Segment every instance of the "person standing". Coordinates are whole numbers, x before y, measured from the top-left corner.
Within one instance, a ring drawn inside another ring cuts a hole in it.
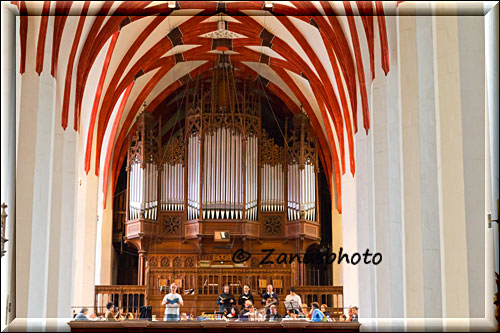
[[[229,314],[232,307],[235,302],[234,296],[230,293],[229,289],[229,285],[224,285],[223,290],[223,292],[218,296],[217,303],[220,307],[220,312],[224,312],[225,311]]]
[[[291,288],[290,286],[290,294],[286,296],[285,301],[285,306],[286,310],[290,310],[295,313],[298,314],[300,309],[302,305],[301,298],[300,296],[296,294],[296,288],[292,286]]]
[[[239,296],[238,303],[238,305],[240,305],[242,311],[244,309],[246,300],[250,300],[252,303],[253,305],[254,301],[254,298],[250,291],[250,289],[248,285],[244,285],[243,289],[243,293]]]
[[[177,293],[177,285],[173,282],[170,287],[170,293],[165,295],[162,302],[162,305],[166,305],[165,311],[165,315],[164,320],[167,321],[179,321],[179,309],[183,304],[183,300],[180,294]]]
[[[265,307],[267,309],[266,313],[270,315],[270,309],[269,309],[271,305],[279,305],[278,295],[273,291],[273,287],[271,284],[267,286],[267,291],[262,295],[262,299],[261,302]]]

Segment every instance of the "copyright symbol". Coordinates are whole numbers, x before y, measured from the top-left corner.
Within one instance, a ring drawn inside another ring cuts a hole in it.
[[[232,257],[232,261],[235,263],[242,263],[250,259],[251,255],[250,253],[243,250],[244,249],[239,249],[234,253]]]

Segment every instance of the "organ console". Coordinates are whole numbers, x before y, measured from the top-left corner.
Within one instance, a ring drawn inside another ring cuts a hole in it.
[[[316,140],[307,117],[304,113],[295,114],[290,121],[286,120],[284,131],[272,134],[262,126],[261,96],[254,81],[236,80],[233,67],[226,63],[219,63],[213,70],[213,76],[208,80],[199,78],[189,84],[184,103],[186,125],[162,143],[162,121],[154,118],[145,105],[137,120],[136,131],[130,136],[127,163],[127,208],[125,240],[137,247],[139,255],[139,284],[157,284],[157,280],[165,280],[167,270],[174,280],[182,268],[197,269],[199,261],[206,262],[220,256],[221,247],[214,246],[214,232],[224,230],[230,235],[234,248],[228,247],[230,252],[239,247],[251,252],[258,243],[248,243],[254,240],[267,242],[275,248],[281,248],[283,252],[304,254],[308,246],[320,241],[318,193],[318,157]],[[289,275],[289,284],[300,285],[305,283],[305,269],[301,264],[297,267],[282,267]],[[257,261],[244,263],[245,269],[258,269]],[[238,281],[245,282],[245,276],[237,276]],[[198,281],[195,275],[192,281]]]

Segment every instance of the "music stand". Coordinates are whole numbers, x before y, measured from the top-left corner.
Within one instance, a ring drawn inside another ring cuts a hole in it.
[[[288,301],[285,301],[284,303],[286,311],[287,310],[293,311],[295,314],[299,314],[300,307],[299,302],[292,300]]]

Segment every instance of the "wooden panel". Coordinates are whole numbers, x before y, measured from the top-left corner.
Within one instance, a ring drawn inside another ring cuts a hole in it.
[[[238,235],[242,233],[242,223],[240,222],[219,220],[215,222],[205,220],[201,223],[202,233],[204,235],[213,235],[215,231],[229,231],[232,235],[236,234]]]
[[[194,239],[198,237],[199,231],[199,223],[197,222],[194,222],[190,223],[186,223],[185,226],[185,238],[188,239]]]
[[[139,317],[141,306],[147,305],[147,299],[146,288],[145,286],[131,285],[97,285],[95,288],[95,293],[94,312],[98,315],[103,315],[106,310],[106,304],[109,302],[113,302],[115,306],[123,307],[125,313],[133,313],[135,318]]]
[[[317,333],[336,332],[359,332],[361,324],[358,322],[309,322],[302,320],[296,320],[277,322],[271,322],[267,321],[259,322],[229,322],[217,320],[208,320],[204,321],[181,321],[177,322],[151,321],[133,321],[111,322],[79,321],[70,321],[68,324],[73,332],[167,332],[233,332],[237,331],[242,333],[247,332],[273,333],[276,332],[299,332],[308,333],[313,332]]]

